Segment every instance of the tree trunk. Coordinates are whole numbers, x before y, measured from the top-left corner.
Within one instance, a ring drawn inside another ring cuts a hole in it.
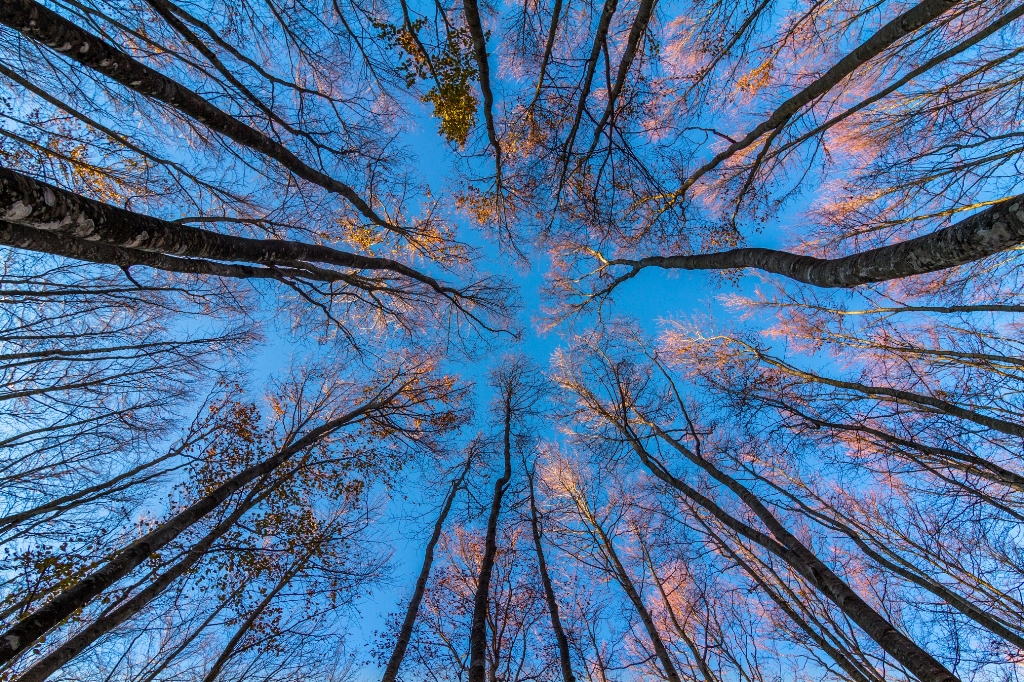
[[[754,493],[702,457],[698,456],[656,425],[652,424],[654,431],[681,454],[739,497],[769,530],[773,537],[770,543],[757,539],[762,533],[747,535],[781,558],[831,601],[881,647],[923,682],[959,682],[958,678],[912,640],[894,627],[882,616],[872,608],[804,544],[785,528]],[[633,444],[645,465],[656,476],[681,491],[700,505],[710,510],[707,498],[692,496],[690,487],[667,472],[663,466],[657,465],[639,442],[634,440]],[[715,505],[719,513],[726,513]]]
[[[559,661],[563,682],[576,682],[572,669],[568,641],[559,614],[559,610],[552,583],[548,571],[542,545],[540,524],[535,501],[533,472],[528,472],[532,532],[536,550],[539,571],[559,654]]]
[[[246,238],[223,234],[139,214],[78,195],[5,168],[0,169],[0,242],[14,247],[46,252],[96,262],[108,262],[122,266],[137,264],[176,271],[193,263],[185,257],[248,263],[302,267],[301,263],[318,263],[355,269],[386,270],[421,282],[440,292],[444,289],[434,280],[397,261],[345,252],[325,246],[285,240]],[[227,276],[261,276],[243,265],[214,263],[204,266],[214,270],[222,268],[238,272]]]
[[[470,454],[458,478],[453,481],[434,526],[432,535],[426,547],[423,563],[393,651],[389,659],[382,677],[382,682],[395,682],[398,672],[411,639],[412,633],[431,570],[436,545],[439,540],[446,518],[449,513],[458,492],[469,470],[472,460],[472,454]]]
[[[177,579],[202,559],[215,541],[231,529],[244,514],[264,499],[276,488],[276,484],[262,490],[253,490],[247,499],[240,503],[228,517],[217,525],[187,552],[183,558],[162,574],[148,586],[114,611],[100,618],[36,663],[18,678],[18,682],[42,682],[100,638],[139,612]]]
[[[470,661],[468,682],[486,682],[487,618],[489,607],[489,585],[497,550],[497,525],[504,493],[511,477],[512,393],[510,388],[504,402],[504,421],[503,440],[504,470],[502,476],[495,481],[485,537],[485,549],[481,564],[475,596],[470,638]]]
[[[1004,200],[947,228],[903,242],[873,249],[842,258],[823,259],[763,248],[742,248],[711,254],[648,257],[636,261],[622,259],[610,261],[611,265],[630,265],[634,269],[615,281],[615,285],[634,276],[642,269],[648,267],[691,270],[714,270],[754,268],[816,286],[830,288],[845,288],[934,272],[970,263],[1012,248],[1024,242],[1024,194]]]
[[[173,540],[219,506],[247,484],[276,470],[292,456],[313,445],[331,433],[379,406],[381,401],[372,401],[311,431],[273,456],[238,473],[211,492],[158,527],[119,552],[103,566],[73,585],[49,602],[12,626],[0,636],[0,663],[11,660],[29,647],[52,628],[64,621]]]
[[[6,0],[0,4],[0,22],[34,41],[47,46],[65,57],[93,70],[146,97],[163,102],[237,143],[276,160],[298,177],[344,197],[362,214],[376,224],[388,228],[393,227],[379,216],[351,187],[309,166],[281,144],[221,110],[190,89],[139,62],[129,55],[33,0]]]

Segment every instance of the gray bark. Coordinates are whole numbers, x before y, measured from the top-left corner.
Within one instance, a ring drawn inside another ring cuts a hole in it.
[[[417,281],[440,293],[454,293],[435,280],[397,261],[339,251],[330,247],[287,240],[254,239],[223,234],[143,215],[87,198],[5,168],[0,168],[0,244],[125,267],[137,264],[172,271],[240,277],[280,278],[281,274],[265,268],[190,260],[207,259],[303,269],[303,276],[315,279],[330,277],[331,273],[315,267],[306,275],[307,262],[363,270],[388,271]],[[346,273],[336,273],[339,280],[346,277]]]
[[[36,42],[43,44],[66,57],[105,76],[146,97],[160,101],[183,113],[235,142],[274,159],[298,177],[344,197],[363,215],[377,225],[389,228],[394,227],[381,218],[351,187],[309,166],[283,145],[218,108],[190,89],[139,62],[129,55],[33,0],[5,0],[0,6],[0,22]]]
[[[869,557],[884,568],[938,597],[964,615],[991,632],[1001,637],[1024,652],[1024,636],[1011,625],[996,616],[988,613],[967,598],[937,582],[930,579],[897,553],[887,549],[878,551],[853,528],[836,517],[831,516],[812,510],[800,501],[801,506],[809,513],[825,525],[839,530],[845,534]],[[892,560],[885,557],[881,551],[887,551],[892,556]]]
[[[712,254],[654,256],[636,260],[620,259],[609,261],[609,265],[629,265],[633,270],[616,280],[608,290],[647,267],[692,270],[716,270],[754,268],[816,286],[830,288],[845,288],[934,272],[970,263],[1017,246],[1024,242],[1024,195],[1018,195],[994,205],[949,227],[904,242],[872,249],[843,258],[823,259],[764,248],[740,248]]]
[[[482,96],[486,131],[490,145],[494,148],[496,168],[496,187],[500,196],[502,184],[502,155],[493,115],[494,101],[490,80],[490,76],[486,38],[482,25],[479,9],[476,0],[463,0],[463,6],[467,24],[474,43],[474,53],[478,69],[478,78]]]
[[[581,89],[579,99],[572,126],[566,140],[563,151],[563,159],[564,165],[561,185],[565,183],[565,175],[568,171],[569,159],[572,153],[576,136],[584,114],[601,50],[605,43],[611,20],[617,8],[617,0],[605,0],[593,43]]]
[[[813,628],[810,623],[787,602],[783,595],[778,593],[753,566],[749,565],[741,556],[700,517],[696,516],[697,520],[714,539],[717,545],[739,565],[789,618],[819,647],[848,674],[853,682],[871,682],[881,679],[873,670],[863,670],[859,662],[836,647],[824,636]]]

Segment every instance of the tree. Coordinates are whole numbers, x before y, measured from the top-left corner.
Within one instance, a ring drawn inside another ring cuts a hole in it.
[[[723,524],[781,559],[831,601],[881,647],[920,679],[957,679],[939,661],[894,627],[862,598],[811,549],[787,528],[755,492],[725,471],[704,453],[706,439],[692,419],[668,373],[662,373],[668,386],[658,391],[653,372],[664,369],[654,361],[648,368],[632,361],[614,358],[598,336],[589,350],[585,339],[578,352],[587,354],[577,360],[567,357],[560,362],[560,383],[581,399],[583,407],[576,417],[593,427],[610,429],[601,436],[632,448],[651,474],[681,493]],[[765,529],[752,526],[674,474],[654,448],[667,447],[738,498]]]
[[[417,362],[405,357],[395,368],[384,368],[366,383],[322,375],[318,386],[315,374],[286,385],[274,410],[286,418],[280,428],[260,429],[255,407],[237,404],[229,410],[227,429],[219,429],[224,442],[212,441],[196,464],[195,476],[182,501],[172,506],[168,519],[156,522],[148,532],[87,568],[81,576],[68,575],[58,591],[40,605],[24,613],[5,633],[5,663],[27,652],[34,642],[109,592],[111,588],[156,557],[166,569],[158,576],[152,566],[143,573],[150,575],[113,598],[104,596],[101,603],[118,605],[104,608],[104,614],[27,669],[21,676],[30,679],[43,679],[98,639],[140,611],[178,579],[210,554],[215,542],[232,531],[246,512],[279,499],[286,506],[275,513],[293,514],[292,501],[320,488],[330,495],[357,495],[366,482],[342,476],[330,483],[321,481],[327,472],[365,469],[368,473],[401,464],[406,441],[414,447],[432,447],[430,441],[459,424],[458,388],[449,377],[436,375],[430,358]],[[360,438],[383,438],[398,446],[390,462],[385,449],[363,453]],[[336,454],[327,447],[336,431],[358,425],[364,432],[341,441],[346,451]],[[430,413],[431,406],[439,401],[451,404],[454,410]],[[198,532],[200,538],[175,550],[178,539]],[[211,529],[199,530],[209,515],[217,517]]]
[[[1024,5],[1005,0],[839,0],[798,4],[761,0],[554,0],[501,5],[470,0],[7,1],[0,5],[0,540],[0,680],[142,682],[322,679],[349,682],[379,673],[384,681],[611,682],[628,679],[861,682],[1009,677],[1024,658],[1019,537],[1023,494],[1020,313],[1024,196],[1020,175]],[[642,287],[660,272],[680,277],[680,295],[658,303]],[[390,613],[380,634],[365,625],[379,611]],[[654,322],[649,310],[666,302],[672,314]]]

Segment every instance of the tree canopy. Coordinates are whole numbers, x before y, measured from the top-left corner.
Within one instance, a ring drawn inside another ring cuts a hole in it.
[[[0,682],[420,681],[525,682],[1016,681],[1024,664],[1024,296],[1024,5],[1004,0],[525,0],[521,3],[433,0],[0,0]]]

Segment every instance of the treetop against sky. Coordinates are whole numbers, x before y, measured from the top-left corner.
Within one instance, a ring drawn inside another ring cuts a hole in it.
[[[0,577],[0,680],[528,681],[1013,680],[1024,662],[1022,409],[1021,250],[1024,243],[1024,4],[1009,1],[527,0],[519,4],[460,0],[217,0],[0,0]]]

